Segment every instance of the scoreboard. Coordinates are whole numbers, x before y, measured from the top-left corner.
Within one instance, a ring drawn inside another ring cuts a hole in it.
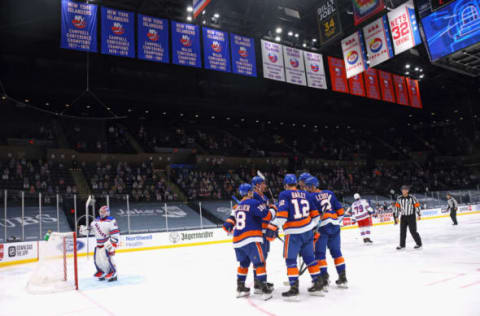
[[[433,12],[434,11],[456,0],[430,0],[431,4],[431,8]]]

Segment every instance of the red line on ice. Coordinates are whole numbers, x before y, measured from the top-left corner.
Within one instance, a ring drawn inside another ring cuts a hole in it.
[[[102,310],[106,313],[111,316],[115,316],[115,314],[105,307],[96,301],[92,298],[85,294],[81,291],[80,290],[76,292],[78,293],[84,297],[96,306]]]
[[[465,273],[462,273],[458,274],[452,277],[444,279],[427,284],[426,285],[426,286],[430,286],[445,282],[452,280],[465,275]]]
[[[480,284],[480,281],[476,281],[476,282],[462,286],[461,287],[461,288],[465,288],[479,284]]]
[[[250,305],[259,311],[269,316],[276,316],[276,315],[267,311],[261,307],[257,305],[252,301],[250,297],[248,297],[247,300]]]

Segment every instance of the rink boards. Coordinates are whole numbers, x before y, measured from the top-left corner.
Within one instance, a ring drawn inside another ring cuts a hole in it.
[[[224,243],[231,242],[231,238],[227,236],[222,228],[210,229],[139,234],[129,235],[121,235],[117,253],[185,247]],[[30,242],[20,242],[4,244],[0,243],[0,267],[33,262],[38,261],[38,250],[39,244],[46,241],[34,241]],[[92,255],[95,244],[95,238],[78,238],[77,243],[77,248],[79,256]],[[422,220],[442,218],[450,216],[443,208],[422,210]],[[459,206],[458,215],[480,214],[480,204],[476,205]],[[372,220],[374,225],[388,225],[393,223],[391,214],[380,214]],[[345,218],[343,229],[352,229],[357,228],[357,224],[352,224],[349,218]],[[69,253],[73,253],[73,248],[71,245],[66,247]]]

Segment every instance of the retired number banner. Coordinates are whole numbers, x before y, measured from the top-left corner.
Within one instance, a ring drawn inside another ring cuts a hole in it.
[[[337,7],[335,0],[321,0],[317,9],[317,19],[319,30],[321,44],[325,43],[343,33],[340,19]]]
[[[346,74],[347,78],[350,78],[365,71],[368,67],[366,60],[366,55],[363,38],[361,31],[357,31],[351,35],[341,41],[342,48],[346,70]]]
[[[391,72],[390,73],[380,70],[378,70],[379,81],[382,94],[382,100],[385,101],[395,103],[395,95]]]
[[[383,0],[352,0],[354,17],[354,25],[358,25],[379,13],[383,11],[385,7]]]
[[[323,57],[321,54],[311,53],[312,52],[303,51],[304,56],[304,60],[306,69],[307,81],[309,87],[323,89],[327,89],[327,86],[324,66]]]
[[[138,24],[137,28],[138,32],[138,59],[167,63],[169,62],[169,25],[168,20],[144,15],[138,13]]]
[[[363,28],[363,32],[365,40],[368,60],[369,62],[369,67],[373,67],[393,57],[394,55],[389,33],[388,22],[387,18],[388,17],[384,16],[369,24]]]
[[[257,75],[256,64],[255,43],[252,38],[240,36],[232,33],[230,34],[231,46],[232,72],[238,74],[247,76],[256,77]]]
[[[290,47],[283,46],[284,58],[286,77],[286,82],[293,84],[299,85],[306,86],[305,68],[304,63],[302,51],[298,49]]]
[[[105,7],[101,7],[102,30],[101,31],[102,35],[101,39],[102,41],[102,54],[112,55],[126,57],[135,58],[135,28],[134,21],[135,17],[133,12],[124,11]]]
[[[365,87],[364,83],[363,74],[358,74],[348,79],[349,85],[350,94],[358,96],[365,96]]]
[[[263,70],[265,78],[280,81],[285,81],[285,74],[283,58],[283,52],[282,45],[267,41],[261,39],[262,52]]]
[[[346,93],[349,93],[345,70],[345,64],[343,60],[338,58],[330,57],[329,55],[328,59],[329,69],[331,81],[332,89],[334,91]]]
[[[228,34],[229,33],[218,30],[208,28],[204,27],[203,30],[204,61],[204,65],[206,69],[221,71],[226,72],[231,72],[230,58],[230,54]]]
[[[67,0],[62,0],[61,4],[62,8],[61,41],[61,48],[69,49],[92,52],[97,52],[97,5],[81,3]]]
[[[395,54],[397,55],[417,45],[421,44],[421,39],[416,19],[413,0],[411,0],[389,12],[388,15],[390,30],[392,35]]]
[[[403,76],[393,74],[393,83],[394,83],[397,100],[398,105],[399,104],[408,106],[409,104],[408,96],[408,92],[406,88],[405,77]]]
[[[423,108],[421,99],[418,80],[412,79],[407,77],[406,80],[407,86],[409,93],[410,106],[414,107],[415,108]]]
[[[366,92],[367,97],[370,98],[374,99],[379,100],[381,99],[380,90],[378,82],[378,77],[377,70],[373,68],[369,68],[369,69],[365,71],[364,76],[365,80]]]
[[[173,63],[179,65],[201,68],[201,60],[199,27],[195,25],[172,21],[172,26],[171,30],[172,38],[172,47]]]

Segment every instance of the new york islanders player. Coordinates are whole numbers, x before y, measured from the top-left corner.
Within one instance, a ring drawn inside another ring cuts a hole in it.
[[[262,245],[263,241],[262,224],[263,219],[268,221],[275,217],[274,212],[268,209],[266,205],[253,198],[253,189],[250,184],[244,183],[239,188],[239,192],[243,198],[234,210],[235,220],[235,227],[233,231],[233,246],[235,250],[236,257],[239,264],[237,278],[237,297],[249,296],[251,290],[245,286],[245,282],[250,263],[252,263],[256,272],[256,279],[259,280],[259,284],[261,291],[264,295],[264,299],[268,299],[272,297],[273,289],[267,286],[266,282],[267,276],[265,265],[265,259]]]
[[[305,172],[301,174],[300,175],[298,179],[298,184],[301,190],[307,191],[305,184],[305,180],[312,176],[310,173],[306,172]]]
[[[264,194],[266,187],[265,180],[259,176],[255,176],[252,180],[252,186],[254,190],[253,198],[257,200],[262,204],[266,205],[271,212],[276,212],[276,206],[272,204],[269,204],[269,200]],[[264,253],[265,259],[265,266],[270,248],[270,241],[265,236],[267,227],[269,222],[268,220],[262,220],[262,225],[263,241],[262,245]],[[223,229],[228,233],[226,234],[232,234],[236,223],[235,216],[235,209],[238,205],[235,205],[231,215],[227,218],[223,225]],[[253,270],[254,278],[254,293],[259,294],[262,292],[261,287],[260,280],[257,279],[255,269]],[[267,286],[273,290],[274,285],[267,282]]]
[[[110,282],[117,280],[117,268],[114,260],[115,250],[118,244],[120,232],[116,220],[110,216],[110,211],[108,206],[102,206],[99,210],[99,216],[90,224],[94,232],[97,243],[94,252],[94,263],[97,270],[94,276],[102,281],[107,280]]]
[[[276,209],[275,205],[270,203],[269,199],[266,197],[265,192],[267,187],[265,181],[262,177],[256,176],[252,178],[251,184],[253,188],[254,192],[252,197],[257,200],[266,206],[269,210],[272,209],[271,212],[276,214]],[[266,237],[266,231],[270,220],[262,220],[262,225],[263,241],[262,245],[264,253],[265,259],[265,264],[268,257],[268,254],[270,250],[270,241]],[[260,286],[260,282],[255,276],[254,286],[255,294],[259,294],[261,290]],[[273,289],[273,284],[267,282],[267,286]]]
[[[285,190],[281,192],[279,196],[278,211],[276,217],[269,226],[267,233],[268,238],[274,237],[277,233],[278,227],[282,227],[285,233],[284,252],[284,257],[286,261],[287,273],[289,279],[290,287],[289,291],[282,293],[282,296],[289,298],[298,296],[299,292],[299,280],[298,282],[299,271],[297,265],[297,256],[300,254],[307,266],[314,285],[307,290],[313,295],[322,295],[323,282],[319,277],[320,272],[317,260],[315,260],[313,245],[313,228],[317,226],[319,219],[319,214],[318,210],[314,208],[314,202],[311,198],[310,194],[301,190],[297,190],[297,177],[293,174],[287,174],[283,181]]]
[[[320,208],[322,213],[318,231],[319,235],[315,243],[315,256],[319,263],[321,275],[324,285],[328,285],[329,276],[327,270],[326,254],[327,246],[335,262],[337,272],[339,277],[336,283],[339,287],[347,287],[347,283],[345,267],[345,262],[341,252],[340,226],[344,216],[344,210],[342,206],[338,201],[334,193],[328,190],[318,190],[319,182],[316,177],[311,177],[304,181],[306,185],[312,193],[316,204]]]
[[[355,201],[351,204],[351,212],[352,216],[357,223],[360,231],[363,238],[364,243],[372,243],[370,237],[372,222],[371,216],[375,213],[373,209],[370,205],[367,200],[361,198],[360,193],[355,193],[354,196]]]

